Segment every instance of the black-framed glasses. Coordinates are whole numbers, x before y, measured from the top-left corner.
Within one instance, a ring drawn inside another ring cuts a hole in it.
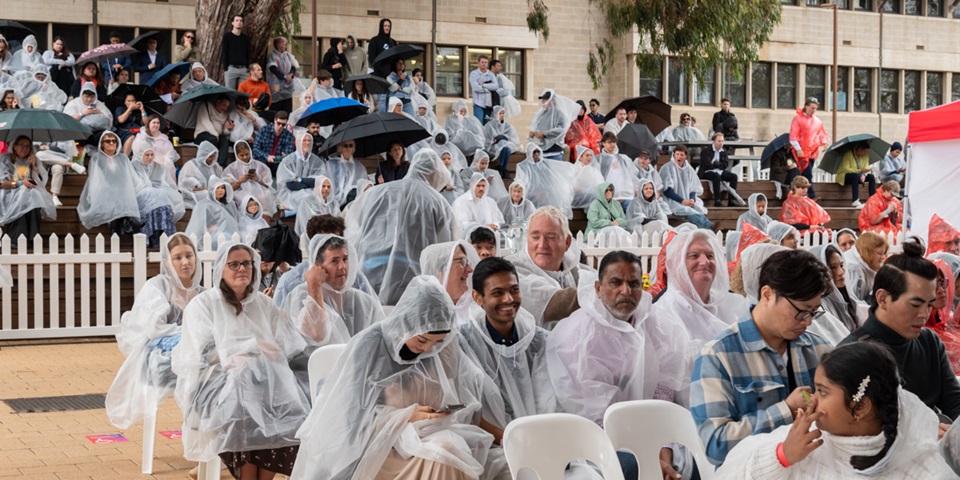
[[[107,139],[103,140],[104,145],[105,144],[118,144],[118,141],[116,140],[110,139]]]
[[[814,310],[803,310],[797,307],[788,297],[784,296],[784,297],[788,302],[797,312],[795,319],[800,322],[805,321],[809,319],[817,319],[823,316],[826,312],[821,306]]]
[[[227,267],[232,271],[237,271],[241,269],[241,266],[245,270],[249,271],[252,269],[253,263],[252,261],[235,261],[231,262],[227,262]]]
[[[458,258],[453,258],[452,261],[453,264],[459,264],[462,268],[466,268],[469,262],[468,258],[466,257],[462,257]]]
[[[192,35],[188,35],[186,36],[185,37],[185,38],[190,39],[192,39],[196,38]]]

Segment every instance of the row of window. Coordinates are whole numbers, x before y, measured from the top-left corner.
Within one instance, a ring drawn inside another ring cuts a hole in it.
[[[878,7],[885,13],[899,14],[916,16],[945,17],[945,10],[953,8],[950,12],[950,18],[960,18],[960,4],[954,5],[954,0],[834,0],[834,2],[818,0],[780,0],[783,5],[804,5],[808,7],[819,7],[825,4],[836,3],[841,10],[876,11]]]
[[[77,57],[91,48],[88,36],[90,26],[85,25],[35,22],[20,22],[33,31],[38,43],[38,49],[41,53],[49,49],[48,38],[62,37],[68,50]],[[158,50],[168,61],[172,61],[172,55],[173,47],[185,30],[159,29],[153,29],[159,31],[161,40],[158,45]],[[135,37],[134,28],[126,26],[110,26],[100,25],[97,34],[97,45],[109,43],[109,34],[115,31],[119,34],[123,42],[128,42]],[[141,33],[151,30],[147,28],[140,28]]]
[[[824,110],[832,108],[832,67],[823,65],[803,65],[784,63],[759,62],[751,65],[749,75],[740,74],[735,67],[726,65],[705,75],[701,83],[688,79],[679,60],[670,57],[665,64],[666,86],[662,74],[654,77],[640,76],[640,93],[666,99],[670,104],[689,105],[719,105],[719,98],[728,98],[734,107],[792,109],[798,107],[805,98],[814,97],[819,99]],[[951,74],[947,91],[947,74],[943,72],[883,69],[876,80],[877,69],[840,66],[837,77],[837,111],[896,113],[907,113],[960,99],[960,73]],[[801,74],[804,81],[802,95],[798,97]]]

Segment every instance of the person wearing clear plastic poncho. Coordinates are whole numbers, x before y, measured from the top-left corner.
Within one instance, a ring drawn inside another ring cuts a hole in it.
[[[228,133],[230,141],[235,142],[243,141],[250,142],[254,142],[258,131],[266,126],[265,120],[259,116],[257,112],[252,109],[248,99],[238,99],[233,110],[229,112],[229,119],[234,122],[234,129]]]
[[[743,223],[748,223],[752,226],[766,232],[767,227],[773,220],[767,213],[768,202],[766,196],[761,193],[753,193],[748,198],[748,210],[738,217],[736,230],[741,232]]]
[[[181,89],[181,93],[186,93],[192,89],[202,85],[218,85],[217,82],[210,78],[203,64],[199,62],[196,62],[191,65],[191,73],[180,80]]]
[[[229,183],[234,190],[236,197],[241,199],[248,195],[254,196],[262,207],[262,214],[271,218],[277,211],[275,192],[272,187],[273,181],[272,175],[268,166],[262,162],[252,160],[252,149],[246,141],[241,140],[234,144],[234,152],[236,160],[223,169],[220,178]],[[219,167],[214,156],[209,167],[212,170]],[[246,208],[241,202],[237,208]]]
[[[814,246],[809,251],[817,257],[827,267],[831,274],[832,288],[830,293],[822,297],[822,305],[824,309],[838,319],[846,327],[848,334],[860,326],[866,319],[868,315],[868,305],[864,302],[857,299],[849,292],[846,280],[846,263],[842,254],[838,247],[832,244]]]
[[[937,431],[937,416],[914,395],[902,387],[896,361],[888,349],[873,342],[861,342],[840,347],[823,357],[814,377],[817,391],[808,407],[800,411],[792,425],[783,425],[769,433],[750,436],[733,448],[717,472],[717,479],[769,479],[780,480],[813,478],[850,479],[957,478],[948,464],[957,462],[957,457],[945,454],[956,439],[949,433],[939,448],[933,432]]]
[[[133,166],[128,157],[119,151],[119,137],[112,132],[104,132],[100,138],[97,151],[91,158],[88,164],[88,176],[81,194],[77,208],[78,216],[85,229],[89,229],[118,220],[133,223],[127,226],[113,226],[120,233],[127,233],[126,228],[134,223],[139,223],[140,213],[138,206],[135,176]]]
[[[799,231],[794,227],[785,223],[774,220],[768,223],[765,231],[770,238],[775,244],[784,246],[791,249],[798,248],[800,237]]]
[[[763,244],[757,244],[746,248],[741,254],[740,263],[742,272],[744,289],[748,303],[753,306],[759,302],[760,288],[760,276],[761,268],[766,260],[776,253],[789,250],[789,248],[777,245]],[[828,297],[834,294],[839,296],[839,292],[833,291],[836,287],[831,283],[828,287],[831,291],[829,295],[821,296],[822,315],[813,317],[811,323],[805,331],[818,335],[834,347],[851,333],[851,329],[828,309],[826,308],[826,304],[831,301]]]
[[[337,154],[329,158],[326,164],[326,175],[333,180],[336,199],[339,205],[344,206],[352,202],[359,192],[354,187],[361,180],[367,178],[367,171],[363,164],[354,155],[357,143],[353,140],[348,140],[337,145]]]
[[[478,256],[481,259],[498,256],[498,248],[497,244],[498,240],[496,232],[492,229],[484,225],[474,224],[463,231],[462,240],[466,241],[475,249]]]
[[[143,224],[141,230],[148,238],[148,246],[153,247],[159,245],[159,236],[163,233],[173,235],[176,231],[176,224],[185,214],[184,202],[174,183],[167,173],[166,168],[156,163],[153,149],[147,144],[138,144],[134,151],[134,157],[132,163],[135,189],[140,217]]]
[[[58,217],[52,196],[46,191],[47,175],[44,169],[40,168],[33,149],[31,139],[25,136],[20,136],[8,147],[9,152],[0,156],[0,225],[15,243],[21,234],[31,239],[39,233],[40,218],[54,220]]]
[[[503,459],[489,455],[493,436],[474,425],[479,421],[484,380],[483,374],[458,348],[454,322],[454,307],[440,283],[431,276],[418,276],[413,279],[388,318],[375,324],[351,339],[332,373],[327,379],[309,416],[297,433],[301,446],[292,479],[378,480],[399,478],[436,479],[457,479],[478,478],[494,469],[490,462]],[[437,411],[451,405],[463,405],[460,409],[447,414]]]
[[[413,105],[414,113],[413,118],[433,137],[437,133],[443,129],[428,100],[419,94],[413,94],[411,100]]]
[[[460,230],[465,230],[472,225],[476,224],[488,226],[494,230],[498,230],[504,225],[505,221],[496,201],[488,195],[488,183],[485,177],[479,173],[474,173],[469,185],[469,190],[455,200],[452,206],[454,215],[460,226]]]
[[[297,138],[295,151],[283,158],[279,166],[277,176],[277,198],[279,203],[289,209],[294,209],[304,200],[314,195],[312,191],[318,178],[326,172],[324,162],[318,157],[312,153],[313,140],[311,135],[304,133]]]
[[[831,243],[835,245],[844,253],[855,246],[858,236],[856,232],[849,228],[841,228],[843,229],[836,230],[831,241]]]
[[[469,168],[465,154],[449,140],[449,136],[446,130],[441,130],[434,135],[430,142],[429,147],[440,154],[445,150],[450,151],[452,160],[453,170],[458,172]],[[476,164],[476,160],[474,160],[473,164]],[[473,155],[476,156],[476,151]]]
[[[348,240],[360,253],[360,268],[379,295],[381,302],[386,305],[395,304],[411,279],[420,273],[419,257],[424,248],[433,244],[454,240],[457,228],[451,205],[440,195],[439,190],[450,183],[449,172],[433,149],[422,149],[414,157],[406,177],[401,180],[377,186],[365,194],[352,208],[346,219]]]
[[[552,327],[551,323],[567,317],[579,307],[576,288],[582,271],[593,271],[587,266],[580,264],[580,250],[573,242],[573,237],[569,229],[568,221],[558,209],[547,206],[538,209],[529,217],[525,248],[505,258],[515,265],[520,276],[522,293],[526,310],[530,312],[541,326]]]
[[[468,110],[467,103],[463,100],[457,100],[451,107],[453,113],[447,116],[444,123],[444,130],[448,133],[449,142],[457,146],[464,155],[469,154],[483,148],[485,143],[483,125]]]
[[[19,97],[26,107],[50,110],[61,110],[68,100],[68,96],[52,79],[49,66],[39,65],[31,70],[24,70],[14,73],[11,77],[12,83],[18,85]]]
[[[258,199],[252,195],[247,194],[243,196],[239,205],[238,226],[241,241],[250,245],[255,240],[259,231],[265,228],[269,228],[269,225],[264,218],[264,211]]]
[[[479,263],[480,259],[476,251],[470,244],[463,240],[457,240],[431,245],[424,249],[419,259],[422,274],[435,276],[441,283],[454,305],[457,324],[468,323],[478,308],[474,303],[471,297],[471,277],[474,267]]]
[[[457,148],[444,145],[434,149],[440,156],[442,163],[449,171],[452,182],[441,189],[440,194],[452,205],[466,190],[462,175],[464,171],[457,168],[452,160],[457,155],[462,155]]]
[[[326,214],[336,216],[341,216],[341,210],[335,199],[335,193],[330,179],[322,175],[316,177],[314,187],[309,189],[305,190],[311,194],[309,197],[303,198],[297,206],[296,212],[295,233],[299,236],[305,232],[307,223],[313,216]]]
[[[701,228],[712,228],[713,224],[706,218],[707,211],[700,196],[704,193],[701,181],[696,172],[688,163],[686,148],[681,145],[673,150],[673,159],[661,167],[659,172],[663,181],[663,195],[666,199],[666,203],[671,214],[679,216]]]
[[[857,238],[855,246],[844,253],[844,259],[846,263],[846,281],[849,291],[857,300],[870,303],[875,277],[886,259],[889,248],[885,237],[873,232],[864,232]]]
[[[525,188],[524,184],[519,181],[513,181],[509,189],[509,197],[499,200],[498,204],[504,217],[505,224],[510,227],[516,227],[525,226],[529,218],[534,212],[536,208],[530,200],[524,196]]]
[[[239,234],[238,214],[234,199],[234,192],[228,183],[215,178],[210,178],[207,196],[194,207],[190,220],[184,233],[193,236],[200,242],[204,235],[208,233],[212,236],[214,249],[221,242],[220,238],[223,237],[224,241],[229,241],[234,233]]]
[[[498,429],[497,444],[508,423],[515,419],[531,415],[558,412],[558,400],[550,381],[547,365],[548,332],[537,325],[532,315],[522,308],[519,277],[514,266],[504,259],[494,257],[480,261],[473,276],[470,302],[479,306],[466,321],[458,326],[460,348],[483,370],[491,386],[483,402],[482,417]]]
[[[577,146],[575,150],[575,155],[576,159],[574,163],[575,176],[573,180],[573,186],[574,194],[571,207],[586,210],[597,198],[597,187],[604,182],[604,177],[597,158],[594,154],[592,150],[583,146]]]
[[[206,195],[211,178],[220,178],[224,170],[217,162],[219,152],[217,146],[205,141],[199,144],[196,157],[185,164],[181,169],[178,181],[178,188],[184,200],[185,207],[192,210]]]
[[[498,201],[508,196],[506,188],[502,179],[499,175],[489,168],[490,159],[487,153],[483,149],[479,149],[474,152],[473,161],[469,168],[465,168],[460,171],[460,177],[462,188],[466,191],[473,180],[475,174],[480,173],[487,182],[487,195],[495,201]]]
[[[77,120],[94,133],[87,139],[87,143],[93,143],[98,137],[100,132],[106,131],[112,128],[113,121],[113,117],[107,106],[102,102],[97,99],[96,91],[92,83],[87,83],[82,87],[80,97],[72,100],[63,107],[63,113],[71,116]]]
[[[213,268],[215,286],[194,298],[184,311],[181,341],[173,351],[172,366],[177,378],[175,397],[184,417],[182,436],[185,459],[203,462],[221,457],[236,479],[242,472],[255,478],[268,478],[268,471],[290,474],[298,442],[294,435],[306,416],[308,402],[287,362],[305,349],[306,344],[269,297],[256,291],[260,274],[260,257],[250,246],[229,242],[220,247]]]
[[[562,155],[564,137],[572,122],[579,114],[580,106],[570,99],[556,94],[555,90],[546,88],[538,98],[540,103],[540,108],[534,116],[527,137],[528,147],[526,151],[530,152],[529,144],[533,144],[541,148],[543,153],[548,156],[558,158]]]
[[[492,157],[498,159],[498,164],[501,177],[506,178],[509,176],[508,169],[510,155],[514,152],[521,151],[519,135],[516,130],[506,119],[506,114],[503,106],[494,106],[491,119],[488,123],[484,125],[484,135],[485,139],[484,148]]]
[[[637,233],[662,231],[670,228],[666,212],[656,195],[656,188],[654,182],[650,180],[643,180],[640,185],[638,196],[631,201],[626,212],[627,221],[626,228]]]
[[[637,166],[625,155],[619,153],[616,136],[612,134],[603,134],[602,148],[596,157],[605,181],[613,184],[615,189],[613,199],[623,204],[624,209],[629,208],[629,204],[638,194],[638,180],[639,172]]]
[[[535,144],[528,143],[526,149],[527,158],[517,165],[516,180],[523,184],[527,187],[526,196],[536,207],[552,206],[561,210],[569,220],[573,217],[572,206],[574,196],[573,180],[575,173],[572,165],[565,162],[545,161],[541,148]]]
[[[292,110],[288,118],[288,123],[293,126],[295,135],[298,136],[304,132],[305,128],[297,125],[297,124],[305,112],[314,102],[312,92],[307,89],[300,94],[299,105],[297,109]],[[327,135],[322,135],[325,137],[329,135],[331,129],[327,129]]]
[[[38,66],[45,66],[42,56],[38,49],[38,43],[35,36],[31,34],[25,37],[21,43],[22,48],[13,54],[12,65],[12,70],[29,71],[33,71]]]
[[[161,131],[162,122],[161,117],[155,114],[144,117],[144,124],[139,133],[137,133],[132,142],[132,148],[136,150],[137,144],[146,143],[151,147],[154,152],[155,162],[164,166],[167,170],[171,179],[175,181],[176,177],[176,163],[181,157],[174,147],[168,136]]]
[[[664,186],[663,185],[663,180],[653,162],[651,158],[651,154],[648,150],[642,149],[634,161],[637,184],[638,186],[648,179],[654,183],[658,201],[661,205],[661,209],[669,214],[669,208],[667,204],[666,199],[663,195]]]
[[[666,247],[666,271],[670,286],[657,302],[658,307],[675,322],[685,327],[689,339],[688,354],[690,361],[687,367],[692,369],[692,360],[699,354],[701,347],[718,333],[737,321],[748,306],[746,298],[729,292],[729,274],[724,264],[724,253],[716,236],[708,230],[701,229],[678,234]],[[685,406],[689,405],[689,384],[687,380],[684,386],[678,390],[677,401]]]
[[[161,249],[160,274],[148,280],[137,294],[132,309],[124,313],[116,336],[118,346],[126,358],[109,389],[106,398],[106,412],[111,424],[125,430],[146,416],[156,414],[156,409],[163,400],[173,395],[177,377],[171,369],[172,351],[181,339],[181,326],[184,309],[193,298],[204,290],[201,284],[202,271],[199,267],[194,243],[184,233],[174,233]]]

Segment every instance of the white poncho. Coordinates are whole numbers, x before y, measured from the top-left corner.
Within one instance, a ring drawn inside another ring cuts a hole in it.
[[[628,221],[628,229],[638,233],[642,233],[644,229],[644,224],[650,221],[660,221],[667,225],[668,221],[667,214],[663,207],[662,203],[656,196],[656,190],[654,186],[654,197],[648,200],[642,194],[645,184],[655,185],[650,179],[642,181],[638,190],[641,193],[632,200],[627,209],[626,214]]]
[[[870,303],[874,280],[877,272],[872,269],[862,257],[855,246],[843,253],[846,266],[846,283],[848,290],[853,297],[860,301]]]
[[[313,138],[307,133],[303,133],[297,138],[295,151],[283,158],[279,166],[277,174],[277,198],[279,203],[290,209],[294,209],[304,200],[314,195],[310,188],[293,191],[288,188],[287,182],[299,182],[305,178],[311,178],[317,180],[319,176],[324,175],[326,171],[324,163],[321,159],[312,153]],[[334,190],[339,189],[335,185]]]
[[[277,211],[275,192],[272,187],[273,181],[272,174],[269,167],[264,163],[252,159],[252,150],[246,141],[241,140],[235,143],[234,148],[235,153],[240,145],[244,145],[251,154],[246,161],[238,158],[224,168],[220,177],[231,185],[253,169],[260,182],[252,179],[242,182],[234,197],[240,199],[248,195],[254,196],[263,208],[263,214],[272,215]],[[238,209],[242,206],[238,204]],[[214,165],[216,157],[214,156]]]
[[[773,219],[768,215],[766,209],[761,216],[757,211],[757,202],[762,201],[769,207],[769,203],[765,195],[761,193],[753,193],[748,198],[748,210],[738,218],[736,230],[741,232],[743,223],[745,222],[762,231],[766,231],[768,225]]]
[[[637,179],[639,174],[639,170],[636,166],[626,155],[620,154],[618,149],[611,154],[607,154],[603,149],[598,156],[600,166],[604,176],[604,181],[612,183],[615,189],[613,198],[618,201],[629,200],[635,197],[638,193]]]
[[[491,199],[486,189],[481,197],[476,197],[475,188],[481,182],[487,182],[483,175],[479,173],[474,173],[468,190],[457,199],[452,206],[455,217],[459,223],[461,230],[465,230],[472,225],[492,225],[501,226],[505,224],[503,216],[495,200]]]
[[[597,197],[597,187],[604,182],[602,170],[597,156],[592,157],[589,163],[583,164],[583,155],[591,149],[579,145],[576,150],[577,158],[573,165],[575,173],[573,184],[574,195],[572,205],[573,208],[587,209]]]
[[[542,100],[540,108],[534,116],[529,130],[533,132],[540,132],[544,134],[543,138],[527,137],[529,153],[529,143],[533,143],[545,151],[555,146],[563,147],[564,138],[574,118],[578,117],[580,106],[570,99],[559,95],[552,89],[545,89],[542,95],[550,94],[550,99]]]
[[[311,189],[305,189],[301,191],[310,193],[310,196],[303,198],[296,207],[296,213],[295,232],[300,235],[306,232],[306,227],[309,221],[313,216],[326,214],[336,216],[341,216],[341,212],[339,206],[336,201],[336,192],[332,187],[332,183],[330,179],[322,175],[315,178],[315,186]],[[331,188],[326,198],[323,197],[322,190],[324,183],[329,184]]]
[[[76,115],[82,115],[83,111],[91,107],[96,109],[98,113],[84,116],[79,120],[82,124],[92,131],[107,130],[111,128],[114,120],[112,114],[103,102],[99,101],[94,96],[92,103],[88,105],[83,102],[84,95],[82,93],[80,98],[75,98],[67,103],[63,108],[63,113],[73,116]],[[93,89],[92,84],[87,84],[91,90]]]
[[[181,89],[181,93],[186,93],[190,90],[204,84],[211,85],[218,85],[218,83],[209,77],[205,68],[202,63],[196,62],[191,65],[190,73],[180,80]],[[198,80],[194,78],[194,71],[198,69],[202,70],[202,79]]]
[[[41,209],[42,218],[55,220],[57,216],[56,208],[50,194],[46,191],[47,174],[44,168],[31,169],[27,159],[13,159],[13,146],[8,146],[11,153],[0,155],[0,181],[15,181],[30,177],[37,186],[31,189],[25,186],[11,189],[0,189],[0,225],[11,223],[34,209]]]
[[[577,288],[581,273],[592,271],[588,266],[580,264],[580,250],[573,242],[563,257],[561,271],[545,271],[530,258],[529,251],[526,245],[522,247],[521,251],[506,257],[517,269],[519,276],[524,308],[532,314],[537,321],[538,325],[542,325],[544,312],[550,300],[559,290],[567,288]]]
[[[529,218],[537,208],[524,196],[516,203],[509,197],[500,200],[498,204],[504,217],[504,221],[506,225],[513,227],[526,225]],[[516,180],[511,185],[511,189],[518,183]]]
[[[233,199],[234,195],[232,188],[228,183],[211,177],[207,192],[207,196],[194,207],[190,220],[185,231],[186,234],[193,236],[201,243],[204,234],[209,233],[213,240],[212,246],[216,248],[220,241],[220,234],[228,241],[234,233],[239,233],[238,218],[238,213]],[[222,202],[216,199],[216,189],[220,186],[224,186],[226,192]]]
[[[541,149],[533,143],[527,143],[527,158],[517,165],[516,179],[527,187],[525,196],[538,208],[543,206],[550,205],[560,209],[568,218],[572,218],[572,205],[574,193],[573,184],[574,174],[572,165],[566,162],[545,160],[541,155],[540,161],[534,161],[533,152]]]
[[[345,159],[340,156],[335,156],[328,159],[326,166],[326,174],[333,182],[334,191],[336,192],[336,200],[339,205],[346,205],[349,193],[354,190],[360,181],[367,179],[368,175],[366,168],[359,160],[353,157]]]
[[[458,147],[465,156],[475,151],[484,147],[484,134],[483,127],[478,119],[472,115],[466,104],[463,100],[457,100],[452,106],[453,113],[447,116],[444,123],[444,129],[448,134],[449,141]],[[461,110],[465,110],[467,114],[461,115]]]
[[[98,152],[92,155],[87,167],[88,176],[80,197],[77,212],[83,226],[88,230],[118,219],[128,218],[141,219],[138,206],[135,175],[130,161],[120,150],[119,138],[113,132],[103,132],[98,143]],[[103,141],[108,135],[117,140],[117,153],[109,157],[103,150]]]
[[[256,239],[259,230],[270,227],[264,218],[262,206],[255,196],[247,194],[242,198],[238,207],[239,211],[238,218],[238,230],[240,234],[241,241],[250,244]],[[248,211],[248,204],[252,200],[256,206],[256,210],[253,214]]]
[[[172,210],[174,221],[180,220],[185,215],[185,208],[183,199],[174,182],[169,175],[166,168],[155,161],[156,157],[148,163],[143,158],[144,154],[153,151],[149,144],[139,144],[134,147],[134,158],[132,163],[138,206],[142,218],[148,213],[159,207],[169,206]]]
[[[485,139],[484,148],[490,155],[496,158],[500,156],[500,152],[503,148],[507,148],[512,152],[521,151],[519,135],[516,130],[506,119],[506,113],[503,121],[499,121],[499,113],[505,109],[500,106],[494,106],[491,120],[484,125],[484,135]]]
[[[142,128],[140,132],[135,136],[132,146],[136,151],[137,145],[146,144],[154,151],[154,162],[165,167],[172,181],[176,182],[176,163],[181,157],[166,134],[160,133],[154,136],[148,135],[146,128]]]
[[[689,162],[684,162],[682,167],[672,160],[663,166],[659,171],[663,184],[664,191],[671,189],[684,200],[691,199],[691,193],[695,204],[691,208],[668,198],[666,200],[667,207],[673,215],[685,216],[696,214],[706,214],[707,210],[704,206],[700,196],[703,192],[701,181],[696,172],[691,166]]]
[[[198,147],[196,157],[185,164],[181,170],[178,181],[178,187],[183,197],[186,208],[191,209],[204,198],[211,178],[220,178],[224,170],[217,162],[218,148],[211,143],[204,140]],[[202,189],[195,191],[196,187]]]

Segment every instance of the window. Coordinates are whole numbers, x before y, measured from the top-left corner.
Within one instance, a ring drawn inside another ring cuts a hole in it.
[[[723,69],[723,88],[722,97],[726,98],[730,100],[731,106],[736,107],[746,107],[746,78],[744,74],[744,68],[740,66],[724,64]],[[736,79],[738,75],[741,79]]]
[[[905,71],[903,84],[904,92],[904,104],[903,113],[909,113],[909,112],[921,109],[920,100],[920,71]]]
[[[899,71],[893,70],[882,70],[880,77],[880,112],[885,113],[898,113],[899,109]]]
[[[74,54],[75,58],[80,56],[84,52],[88,50],[88,25],[57,24],[53,24],[52,29],[53,37],[61,36],[64,40],[65,45],[70,52]]]
[[[927,16],[934,17],[944,17],[944,8],[942,0],[927,0]]]
[[[477,64],[480,56],[482,55],[487,57],[489,59],[494,58],[492,48],[468,47],[467,52],[468,61],[467,68],[468,71],[471,71],[477,68]]]
[[[873,4],[872,0],[855,0],[854,4],[854,8],[857,10],[873,11]]]
[[[905,0],[904,4],[905,8],[904,13],[907,15],[915,15],[919,16],[921,13],[922,0]]]
[[[428,78],[428,72],[425,61],[426,55],[427,45],[421,44],[414,44],[421,47],[425,50],[418,55],[412,58],[405,61],[405,72],[412,73],[414,69],[420,68],[424,73],[424,79]]]
[[[888,0],[882,4],[882,11],[885,13],[900,13],[900,4],[899,0]]]
[[[501,73],[513,83],[516,88],[514,96],[518,99],[524,98],[524,83],[523,79],[524,53],[522,50],[516,50],[498,49],[497,55],[497,59],[500,60],[503,68]]]
[[[796,89],[797,77],[796,72],[797,66],[794,64],[777,64],[777,108],[782,109],[795,109],[797,105],[796,96]]]
[[[699,81],[696,89],[695,102],[698,105],[715,105],[716,103],[715,99],[716,73],[715,69],[711,69],[704,74],[700,80],[702,81],[702,86]]]
[[[817,7],[821,4],[820,0],[806,0],[806,5],[810,7]]]
[[[847,102],[849,89],[848,88],[849,69],[845,67],[838,67],[837,82],[837,111],[848,111],[848,106]],[[832,87],[829,91],[831,92],[827,102],[829,106],[832,102]]]
[[[796,5],[798,1],[794,0],[780,0],[781,4],[786,5]]]
[[[312,58],[311,38],[295,37],[288,49],[294,56],[300,65],[299,71],[301,83],[309,84],[313,77],[314,73],[314,66]],[[317,52],[318,60],[322,59],[324,54],[329,46],[329,40],[325,45],[323,39],[318,38]],[[180,30],[178,39],[182,37],[183,31]]]
[[[47,41],[48,23],[28,22],[19,22],[28,28],[33,32],[38,44],[37,50],[42,54],[44,52],[48,49]],[[15,41],[22,41],[22,39],[13,40],[8,38],[8,42]],[[8,48],[13,47],[11,44]],[[83,54],[83,51],[79,52]]]
[[[754,108],[770,108],[772,95],[771,80],[772,75],[771,72],[772,68],[770,63],[754,63],[751,68],[751,106]]]
[[[807,65],[805,69],[805,88],[804,99],[814,97],[823,102],[825,101],[826,85],[826,67],[817,65]]]
[[[960,73],[953,73],[952,78],[951,85],[951,100],[954,101],[960,100]]]
[[[859,112],[868,112],[872,111],[872,69],[856,68],[854,71],[854,111]]]
[[[101,26],[99,29],[99,44],[106,44],[110,42],[110,33],[115,31],[120,34],[121,41],[124,43],[128,43],[135,37],[133,28],[113,26]]]
[[[952,12],[952,17],[955,18],[960,18],[960,3],[958,3],[954,8]]]
[[[678,104],[688,104],[688,83],[680,60],[675,58],[668,58],[668,102]]]
[[[462,49],[458,47],[448,47],[440,46],[437,48],[436,67],[436,85],[434,85],[435,91],[439,95],[462,97],[464,93],[463,88],[463,78]]]
[[[659,99],[663,99],[663,82],[662,67],[655,75],[650,76],[642,70],[640,70],[640,95],[643,96],[647,95],[655,97]]]
[[[925,108],[929,108],[943,104],[943,73],[937,72],[927,72],[926,77],[926,104]]]

